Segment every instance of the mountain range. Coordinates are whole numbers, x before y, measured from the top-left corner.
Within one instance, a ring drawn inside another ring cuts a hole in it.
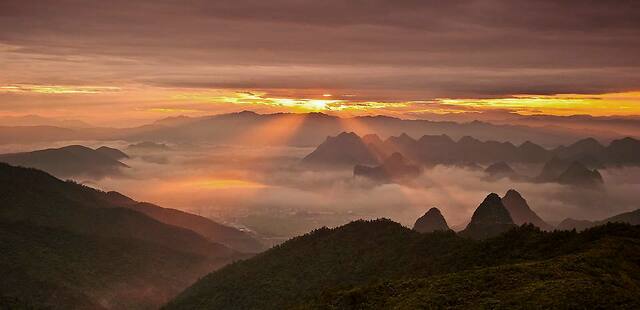
[[[257,242],[244,233],[197,216],[136,201],[115,192],[106,193],[69,181],[62,181],[40,170],[0,164],[0,196],[2,200],[0,211],[0,246],[3,254],[0,258],[0,269],[3,276],[0,286],[0,305],[8,305],[12,308],[66,308],[89,309],[130,308],[154,308],[160,305],[205,273],[235,260],[249,256],[238,249],[251,249]],[[254,252],[264,249],[257,245]]]
[[[554,149],[548,149],[529,141],[523,143],[517,146],[509,142],[481,141],[470,136],[465,136],[456,141],[446,135],[423,135],[417,140],[404,133],[399,136],[392,136],[384,140],[375,135],[367,135],[361,138],[357,134],[344,132],[334,137],[329,137],[307,156],[302,162],[328,165],[341,163],[358,164],[369,164],[373,161],[378,162],[396,152],[400,153],[408,159],[425,165],[446,164],[466,164],[473,163],[492,164],[501,162],[508,163],[543,163],[555,160],[568,163],[564,169],[574,162],[579,162],[588,167],[601,168],[607,166],[630,165],[640,165],[640,156],[633,156],[628,154],[640,154],[640,141],[632,138],[625,138],[613,141],[605,147],[592,138],[582,139],[568,146],[561,146]]]
[[[623,165],[640,165],[640,156],[634,159],[617,153],[634,152],[640,155],[640,141],[629,138],[613,141],[610,145],[597,147],[593,139],[583,139],[569,146],[549,150],[528,141],[517,147],[508,142],[480,141],[471,137],[464,137],[456,142],[446,135],[434,136],[424,136],[416,140],[405,134],[383,140],[376,135],[367,135],[361,138],[352,132],[328,138],[301,161],[302,166],[309,168],[321,167],[326,168],[354,167],[354,176],[368,176],[374,179],[389,181],[393,179],[392,175],[412,174],[420,169],[409,162],[429,166],[441,164],[455,166],[475,170],[482,169],[478,163],[491,163],[484,170],[487,179],[491,181],[507,178],[517,181],[538,182],[552,182],[583,187],[597,188],[605,182],[597,169]],[[530,177],[518,174],[505,160],[514,163],[545,163],[538,177]],[[394,159],[395,165],[391,165],[388,159]]]
[[[202,142],[224,144],[315,146],[322,142],[327,136],[334,136],[344,131],[355,131],[362,135],[374,133],[384,136],[395,136],[405,133],[414,136],[446,134],[456,139],[472,135],[479,139],[486,140],[496,139],[520,144],[530,139],[546,145],[555,145],[566,144],[583,136],[584,130],[572,127],[544,126],[527,126],[508,124],[495,124],[481,121],[461,122],[402,119],[385,116],[366,116],[342,118],[321,113],[289,113],[259,114],[248,111],[243,112],[197,117],[173,117],[162,119],[146,125],[128,128],[89,127],[77,128],[80,123],[67,124],[58,122],[16,123],[10,122],[0,128],[0,143],[69,141],[74,140],[103,140],[146,141],[180,143],[193,143]],[[241,139],[248,132],[262,133],[266,131],[278,133],[292,131],[284,138],[263,136],[259,139]],[[591,134],[602,140],[611,140],[629,132],[626,130],[619,133],[614,131],[592,130]]]

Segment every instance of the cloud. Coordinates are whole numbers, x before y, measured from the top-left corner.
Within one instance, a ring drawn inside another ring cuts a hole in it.
[[[266,1],[108,1],[47,0],[38,2],[7,0],[0,3],[0,67],[12,73],[10,82],[74,85],[80,82],[124,84],[136,83],[174,87],[192,87],[275,90],[280,89],[336,89],[372,100],[424,100],[438,97],[469,98],[502,96],[514,94],[597,93],[624,91],[636,88],[640,83],[637,71],[640,64],[640,9],[638,3],[631,1],[484,1],[466,0],[444,1]]]
[[[15,84],[11,85],[0,85],[0,93],[29,93],[52,94],[97,94],[107,92],[117,92],[121,90],[120,88],[107,86],[75,86],[53,85],[36,85]]]

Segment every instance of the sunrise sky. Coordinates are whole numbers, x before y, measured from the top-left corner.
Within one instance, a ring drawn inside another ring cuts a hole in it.
[[[435,114],[497,111],[530,114],[640,116],[640,1],[475,1],[469,0],[437,1],[411,0],[325,1],[290,0],[252,1],[157,1],[4,0],[0,2],[0,116],[35,114],[51,117],[81,119],[92,124],[126,126],[174,115],[205,115],[250,109],[259,112],[296,112],[319,111],[341,115],[379,114],[420,119]]]

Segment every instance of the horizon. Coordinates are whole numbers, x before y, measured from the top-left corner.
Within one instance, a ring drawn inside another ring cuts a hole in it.
[[[75,127],[79,128],[86,127],[100,127],[129,128],[143,126],[170,119],[177,119],[182,118],[195,119],[228,115],[248,112],[263,116],[278,115],[312,115],[316,114],[345,119],[354,118],[369,117],[373,118],[380,117],[384,117],[401,120],[408,120],[438,122],[452,122],[461,124],[474,122],[491,123],[498,121],[506,121],[515,118],[520,118],[524,119],[529,118],[534,119],[539,118],[574,119],[619,120],[640,121],[640,115],[602,115],[580,114],[561,115],[545,114],[523,115],[510,111],[498,114],[490,114],[483,117],[459,117],[458,113],[437,114],[430,117],[424,118],[417,117],[410,114],[406,115],[369,114],[361,115],[355,115],[335,113],[328,111],[265,111],[246,109],[238,109],[234,110],[216,113],[196,115],[182,114],[168,115],[170,116],[163,115],[158,118],[144,119],[138,120],[127,126],[118,121],[96,124],[77,118],[62,116],[57,116],[51,117],[40,114],[33,113],[23,114],[0,114],[0,120],[6,120],[9,124],[3,126],[32,126],[29,121],[42,122],[43,124],[59,122],[77,122]],[[12,121],[26,121],[27,125],[13,125]],[[525,126],[513,121],[512,125],[519,126]],[[485,112],[473,112],[478,116]],[[62,125],[55,127],[65,127]],[[73,127],[68,125],[66,127]]]

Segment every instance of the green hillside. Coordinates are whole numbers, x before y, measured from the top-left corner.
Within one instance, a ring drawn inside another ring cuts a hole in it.
[[[575,305],[578,309],[594,305],[632,307],[640,304],[640,227],[623,224],[611,224],[582,232],[544,232],[530,225],[519,227],[494,238],[481,241],[460,237],[451,232],[419,234],[388,220],[371,221],[359,221],[334,229],[321,229],[297,238],[248,260],[235,263],[205,277],[168,304],[166,309],[274,309],[301,308],[340,309],[399,308],[408,309],[438,307],[478,308],[500,306],[504,307],[534,305]]]

